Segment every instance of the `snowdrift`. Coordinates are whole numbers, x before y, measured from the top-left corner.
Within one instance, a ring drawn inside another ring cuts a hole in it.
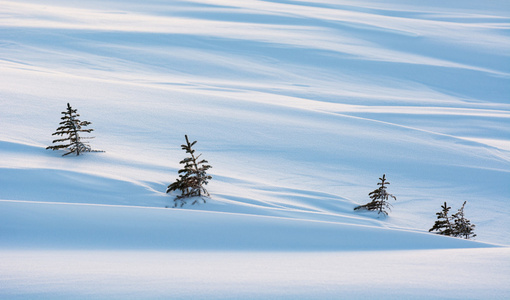
[[[316,299],[361,298],[508,298],[510,291],[505,281],[510,273],[508,246],[510,242],[509,194],[510,170],[510,8],[505,0],[485,1],[317,1],[194,0],[186,1],[10,1],[0,0],[0,287],[0,298],[98,299],[157,298],[231,299],[242,298]],[[197,142],[196,149],[212,166],[207,203],[173,210],[173,196],[164,191],[177,176],[185,134]],[[92,146],[105,152],[63,158],[61,152],[46,151],[67,102],[94,128]],[[476,226],[476,241],[449,238],[427,233],[445,200],[455,210],[466,200],[466,215]],[[387,189],[398,198],[389,217],[352,211],[355,206],[368,202],[368,195],[384,173],[391,184]],[[173,254],[176,260],[162,259]],[[370,280],[374,289],[365,288]]]
[[[2,214],[2,239],[0,246],[5,249],[32,249],[37,248],[48,249],[133,250],[212,251],[336,251],[350,251],[430,249],[492,247],[491,245],[423,233],[384,229],[378,227],[283,218],[256,216],[252,215],[170,209],[48,203],[14,202],[0,202]]]

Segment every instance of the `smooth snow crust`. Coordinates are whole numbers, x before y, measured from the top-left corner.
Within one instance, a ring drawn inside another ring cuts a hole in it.
[[[149,298],[299,298],[339,298],[463,298],[509,298],[510,292],[503,279],[509,277],[510,214],[509,197],[510,167],[510,7],[506,1],[355,1],[345,0],[291,1],[234,0],[144,1],[0,0],[0,299],[124,298],[145,295]],[[172,210],[174,195],[165,194],[166,186],[175,180],[185,153],[180,149],[185,134],[197,142],[196,149],[211,165],[210,199],[204,204]],[[46,150],[68,101],[94,129],[91,147],[107,152],[61,158],[62,153]],[[465,212],[479,234],[473,242],[427,233],[445,200],[454,212],[467,200]],[[398,197],[388,218],[352,209],[365,202],[383,174],[389,179],[388,191]],[[193,252],[202,260],[195,266]],[[456,279],[453,269],[463,274]],[[172,270],[185,274],[177,278]]]

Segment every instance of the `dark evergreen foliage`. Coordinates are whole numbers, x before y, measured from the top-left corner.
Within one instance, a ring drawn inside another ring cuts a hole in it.
[[[453,226],[451,218],[448,214],[451,207],[447,206],[446,202],[443,203],[445,204],[441,206],[442,210],[441,212],[436,213],[437,217],[437,219],[435,223],[431,229],[429,229],[429,232],[433,231],[437,231],[437,234],[450,236],[453,235]]]
[[[464,209],[466,202],[466,200],[460,209],[456,213],[451,216],[448,216],[448,212],[452,208],[447,206],[446,202],[443,204],[441,212],[436,213],[437,219],[435,223],[431,229],[429,229],[429,232],[434,231],[438,231],[437,234],[464,238],[469,239],[476,236],[474,233],[475,224],[471,224],[470,220],[466,219],[464,215]]]
[[[94,129],[85,129],[83,128],[91,124],[91,122],[85,121],[81,121],[77,118],[81,115],[77,114],[77,109],[73,109],[68,102],[67,105],[67,110],[61,113],[64,115],[61,119],[60,125],[52,135],[58,135],[63,137],[55,140],[51,143],[64,143],[46,147],[46,149],[56,150],[65,149],[69,151],[61,156],[65,156],[75,152],[77,156],[84,152],[103,152],[96,150],[92,150],[88,143],[83,141],[85,139],[91,139],[94,137],[81,137],[79,133],[90,133]]]
[[[182,160],[179,164],[184,164],[184,168],[178,171],[179,177],[176,181],[168,186],[166,193],[173,191],[181,191],[180,195],[176,196],[175,200],[174,207],[180,206],[181,207],[186,203],[185,198],[198,197],[205,203],[207,201],[202,197],[207,197],[210,195],[204,187],[212,177],[205,172],[212,166],[207,165],[208,161],[199,159],[201,155],[195,156],[195,152],[192,148],[196,143],[196,141],[190,143],[187,135],[185,135],[186,143],[185,145],[181,145],[181,148],[187,152],[190,156]],[[191,204],[197,204],[198,199]]]
[[[382,178],[378,178],[382,181],[376,184],[381,186],[377,189],[369,193],[369,197],[373,200],[365,205],[358,206],[353,209],[358,210],[362,209],[378,211],[378,214],[383,213],[384,215],[388,215],[386,209],[390,210],[391,205],[388,201],[389,197],[392,197],[395,201],[396,199],[395,195],[389,194],[386,190],[386,185],[389,185],[390,183],[386,181],[385,175],[384,173]]]
[[[452,215],[452,217],[454,221],[454,232],[455,236],[467,239],[469,239],[476,236],[476,234],[474,234],[474,229],[475,225],[471,224],[470,220],[466,219],[464,215],[464,209],[466,202],[465,200],[462,206],[458,211],[458,212]]]

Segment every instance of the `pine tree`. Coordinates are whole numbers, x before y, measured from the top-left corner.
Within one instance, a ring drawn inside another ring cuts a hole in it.
[[[452,217],[454,221],[454,226],[453,228],[454,232],[454,236],[469,239],[476,236],[476,234],[474,234],[474,229],[475,225],[471,224],[470,220],[466,219],[464,215],[464,208],[467,201],[464,201],[463,205],[462,206],[458,211],[458,212],[452,215]]]
[[[452,208],[447,206],[446,202],[443,204],[441,212],[436,213],[437,219],[433,227],[428,231],[438,231],[437,234],[438,234],[469,239],[477,235],[473,233],[475,225],[471,224],[470,220],[466,219],[464,215],[464,209],[466,202],[466,200],[456,214],[451,215],[453,216],[448,216],[448,212]]]
[[[378,211],[378,214],[383,213],[384,215],[388,215],[386,209],[390,210],[391,205],[388,201],[389,197],[391,197],[395,200],[397,200],[395,196],[386,192],[386,185],[389,185],[390,183],[386,181],[385,175],[384,173],[382,178],[378,178],[382,181],[376,184],[381,186],[377,189],[369,193],[369,197],[373,200],[365,205],[358,206],[353,209],[358,210],[362,209]]]
[[[86,129],[82,128],[91,124],[91,122],[85,121],[81,121],[77,118],[81,115],[77,114],[77,109],[73,109],[68,102],[67,105],[67,110],[61,113],[64,115],[61,119],[60,125],[52,135],[60,135],[62,138],[54,140],[52,143],[65,143],[46,147],[46,149],[56,150],[65,149],[69,151],[61,156],[65,156],[75,152],[77,156],[84,152],[103,152],[98,150],[92,150],[88,143],[83,141],[83,139],[91,139],[94,137],[81,137],[79,133],[90,133],[94,129]]]
[[[452,208],[448,206],[446,202],[443,203],[445,204],[441,206],[442,210],[441,212],[437,212],[436,215],[437,215],[437,219],[435,223],[431,229],[429,229],[429,232],[434,231],[438,231],[437,234],[450,236],[454,234],[454,231],[452,221],[452,217],[448,216],[449,210]]]
[[[205,203],[207,201],[202,197],[207,197],[210,195],[204,187],[212,177],[205,172],[212,166],[205,164],[209,161],[199,159],[201,155],[195,156],[195,152],[192,148],[196,143],[197,141],[190,143],[187,135],[185,135],[186,143],[185,145],[181,145],[181,148],[187,152],[190,156],[180,161],[180,164],[184,164],[184,167],[178,171],[179,177],[176,181],[167,187],[166,193],[179,190],[182,193],[174,198],[174,207],[177,207],[179,203],[181,207],[186,203],[185,198],[198,197]],[[198,199],[191,204],[194,204],[198,203]]]

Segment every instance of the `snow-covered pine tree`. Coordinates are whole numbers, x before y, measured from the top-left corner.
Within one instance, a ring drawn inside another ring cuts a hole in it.
[[[190,143],[187,135],[185,135],[186,143],[180,147],[187,152],[190,156],[182,160],[179,164],[184,164],[184,168],[178,171],[179,177],[176,181],[167,187],[166,193],[179,190],[182,193],[174,198],[174,207],[177,207],[179,203],[181,208],[186,203],[185,198],[198,197],[205,203],[204,197],[210,196],[208,192],[204,187],[212,177],[205,172],[211,167],[206,160],[199,160],[201,154],[195,157],[195,152],[192,148],[196,143],[197,141]],[[199,202],[197,198],[192,204],[193,205]]]
[[[390,183],[386,181],[385,175],[384,173],[382,178],[378,178],[382,181],[376,184],[381,186],[377,189],[369,193],[369,197],[373,200],[365,205],[358,206],[353,209],[356,210],[364,209],[369,210],[374,210],[378,211],[378,214],[382,213],[388,215],[386,209],[390,210],[391,205],[388,201],[389,197],[391,197],[395,200],[397,200],[395,196],[386,192],[386,185],[389,185]]]
[[[433,227],[428,231],[438,231],[437,234],[458,237],[462,237],[466,239],[470,239],[471,237],[475,237],[474,230],[475,225],[471,224],[470,220],[466,219],[464,215],[464,209],[466,202],[466,200],[456,214],[451,215],[453,216],[448,216],[448,212],[452,208],[447,206],[446,202],[443,204],[441,212],[436,213],[437,219]]]
[[[458,211],[458,212],[452,215],[452,218],[454,222],[453,231],[453,235],[457,237],[461,237],[466,239],[470,239],[471,237],[475,237],[474,230],[475,225],[471,224],[470,220],[466,219],[464,215],[464,208],[467,201],[464,201],[463,205],[462,206]]]
[[[73,109],[68,102],[67,105],[67,110],[61,113],[64,115],[61,119],[60,125],[52,135],[60,135],[62,138],[54,140],[52,143],[65,143],[49,146],[45,149],[57,150],[66,149],[69,151],[61,156],[65,156],[74,153],[78,156],[83,152],[104,152],[99,150],[92,150],[88,143],[83,141],[83,139],[91,139],[94,137],[81,137],[79,133],[90,133],[94,129],[86,129],[82,128],[91,124],[91,122],[85,121],[81,121],[77,118],[81,115],[77,114],[77,109]]]
[[[437,234],[450,236],[454,234],[453,224],[452,217],[448,216],[449,210],[452,208],[448,206],[446,202],[443,203],[445,204],[441,206],[442,210],[442,211],[436,213],[437,217],[437,219],[435,223],[431,229],[430,228],[428,232],[437,231]]]

